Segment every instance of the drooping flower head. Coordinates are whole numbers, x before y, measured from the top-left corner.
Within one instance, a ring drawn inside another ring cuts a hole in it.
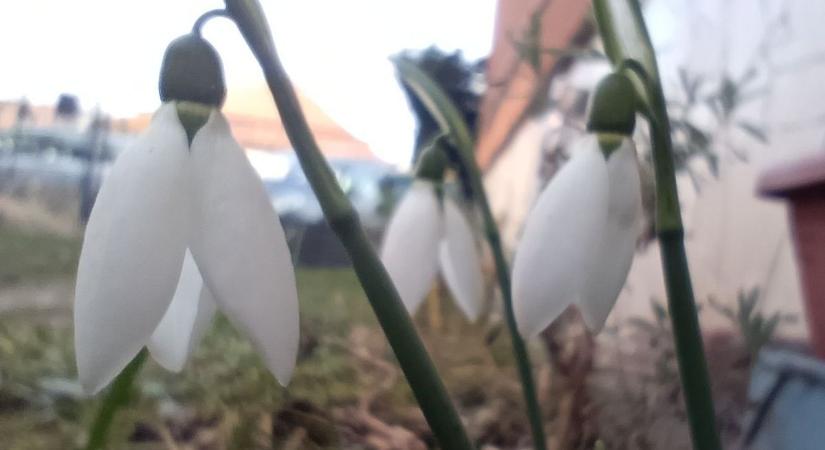
[[[158,362],[170,370],[180,370],[219,306],[234,325],[247,334],[271,371],[282,384],[289,382],[298,346],[298,306],[293,267],[282,228],[260,180],[230,131],[228,122],[219,110],[226,95],[221,64],[215,49],[199,36],[187,35],[172,42],[165,55],[160,80],[161,105],[146,132],[120,156],[103,183],[88,222],[78,268],[74,311],[76,356],[80,381],[86,392],[95,393],[108,384],[145,345]]]
[[[441,181],[446,163],[443,151],[436,143],[422,154],[415,179],[395,210],[387,226],[381,253],[381,258],[407,309],[411,314],[416,311],[430,290],[439,270],[458,305],[468,319],[475,320],[480,315],[483,292],[483,278],[480,255],[476,233],[461,207],[441,190]]]
[[[602,328],[624,284],[632,262],[640,224],[641,198],[639,175],[635,149],[631,136],[634,127],[635,107],[626,92],[633,92],[626,78],[612,74],[598,86],[592,102],[588,134],[573,145],[571,160],[563,166],[541,193],[527,219],[522,237],[517,249],[513,267],[513,288],[514,308],[521,335],[532,336],[543,330],[572,303],[578,307],[587,326],[596,333]]]

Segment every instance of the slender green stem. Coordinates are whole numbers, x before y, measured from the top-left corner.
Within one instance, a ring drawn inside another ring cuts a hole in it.
[[[446,450],[469,450],[473,448],[446,390],[389,276],[361,227],[359,217],[339,185],[310,131],[290,81],[282,67],[257,0],[226,0],[227,8],[247,41],[261,66],[288,135],[306,175],[330,225],[343,244],[351,259],[354,269],[427,421],[441,447]]]
[[[483,180],[473,150],[473,143],[468,129],[455,106],[437,85],[419,69],[407,61],[398,58],[395,63],[408,85],[419,97],[439,124],[443,132],[450,136],[458,150],[460,161],[467,173],[467,182],[481,211],[485,235],[493,254],[497,276],[503,299],[507,328],[510,335],[522,388],[535,450],[546,450],[546,440],[529,357],[526,345],[518,331],[511,297],[510,272],[503,250],[497,225],[484,189]]]
[[[485,237],[493,254],[497,277],[503,300],[506,322],[512,344],[518,372],[521,383],[533,440],[535,450],[546,450],[546,442],[541,413],[535,386],[530,359],[526,344],[518,331],[511,293],[510,270],[504,254],[497,225],[484,189],[480,171],[473,155],[462,152],[462,163],[467,169],[474,197],[480,207],[484,224]]]
[[[479,201],[482,205],[483,216],[486,237],[492,251],[494,258],[498,280],[502,293],[506,320],[513,348],[526,405],[528,418],[530,422],[534,449],[539,450],[546,450],[546,439],[544,431],[540,407],[531,368],[531,364],[525,342],[518,332],[512,301],[509,268],[503,252],[498,231],[485,194],[481,192]]]
[[[105,397],[90,428],[89,440],[85,448],[87,450],[97,450],[107,448],[106,443],[115,415],[119,409],[127,405],[131,398],[133,384],[141,368],[145,362],[148,354],[147,350],[143,348],[117,377]]]

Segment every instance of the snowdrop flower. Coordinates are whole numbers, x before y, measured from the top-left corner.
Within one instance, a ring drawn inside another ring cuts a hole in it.
[[[179,371],[219,307],[239,329],[247,334],[281,384],[287,383],[295,364],[299,336],[297,294],[292,263],[282,228],[262,184],[231,132],[219,108],[225,96],[222,68],[216,51],[200,37],[188,35],[171,42],[164,59],[160,85],[162,103],[145,134],[121,155],[102,185],[88,223],[78,266],[74,313],[76,354],[80,383],[87,392],[96,393],[111,381],[145,345],[160,364],[172,370]]]
[[[381,253],[382,260],[408,311],[413,315],[429,291],[439,269],[462,312],[472,321],[477,319],[481,311],[481,300],[483,296],[483,278],[479,250],[473,229],[459,206],[447,196],[439,191],[438,181],[426,176],[416,178],[394,212],[387,227]],[[443,151],[437,148],[432,151]]]
[[[633,128],[632,109],[629,123],[609,127],[607,133],[590,134],[575,144],[571,160],[559,171],[540,195],[526,222],[523,235],[516,251],[513,269],[513,293],[515,314],[520,332],[525,336],[532,336],[543,330],[571,304],[577,305],[590,331],[598,332],[603,326],[623,286],[630,268],[640,227],[640,216],[642,211],[640,183],[635,147],[629,135]]]
[[[515,312],[520,331],[525,336],[535,335],[546,327],[573,302],[578,306],[587,325],[593,332],[601,329],[624,283],[631,264],[639,228],[638,218],[641,212],[641,194],[634,146],[629,138],[624,138],[620,146],[605,160],[595,136],[590,135],[578,144],[573,157],[556,175],[542,193],[527,220],[522,238],[517,249],[513,270],[513,292]]]

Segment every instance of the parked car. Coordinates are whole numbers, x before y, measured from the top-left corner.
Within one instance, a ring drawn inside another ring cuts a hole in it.
[[[0,132],[0,193],[20,197],[36,197],[58,211],[75,209],[81,222],[87,218],[99,187],[118,154],[134,140],[134,136],[116,133],[107,133],[94,138],[87,133],[55,127],[39,128],[28,127]],[[246,153],[262,179],[273,206],[280,216],[297,263],[319,266],[341,266],[349,263],[343,248],[326,222],[319,204],[293,152],[289,151],[270,152],[251,150]],[[406,186],[408,180],[388,164],[372,160],[336,158],[329,161],[341,186],[361,218],[361,222],[371,239],[378,244],[390,209],[388,205]]]
[[[119,152],[132,140],[132,136],[116,133],[93,134],[64,127],[20,127],[0,132],[0,193],[17,197],[37,199],[53,209],[63,211],[75,207],[81,222],[87,218],[95,195],[103,178]]]
[[[251,161],[260,175],[283,224],[296,260],[304,265],[347,265],[349,261],[343,248],[326,222],[319,204],[301,168],[296,156],[291,152],[264,152],[252,150],[248,152]],[[389,209],[386,204],[388,200],[397,197],[399,192],[408,184],[407,177],[401,175],[390,165],[377,161],[357,159],[332,158],[329,162],[342,188],[358,213],[362,224],[373,242],[378,244],[386,222]]]

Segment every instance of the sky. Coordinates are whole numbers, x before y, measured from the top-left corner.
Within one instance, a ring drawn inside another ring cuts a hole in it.
[[[434,44],[447,51],[461,50],[469,60],[486,56],[491,46],[496,0],[262,0],[282,60],[295,85],[353,135],[367,143],[380,158],[402,166],[409,163],[415,124],[387,57],[404,49],[420,49]],[[118,118],[155,110],[158,106],[157,79],[164,49],[171,40],[189,31],[196,18],[204,11],[223,6],[220,0],[149,0],[130,2],[106,0],[32,0],[0,2],[0,45],[3,69],[0,73],[0,100],[14,100],[25,96],[34,104],[52,104],[61,92],[77,94],[84,110],[97,106]],[[259,68],[233,24],[225,19],[214,19],[204,28],[204,35],[222,55],[229,89],[261,85],[263,81]]]

